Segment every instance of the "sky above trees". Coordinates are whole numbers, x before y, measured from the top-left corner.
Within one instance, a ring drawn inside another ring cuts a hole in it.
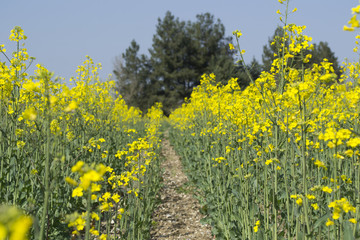
[[[15,47],[9,43],[8,38],[11,29],[17,25],[22,27],[28,37],[26,43],[30,56],[36,57],[35,63],[43,64],[57,75],[67,78],[75,75],[76,67],[85,60],[85,55],[89,55],[97,62],[101,62],[104,67],[100,75],[104,80],[113,70],[115,58],[125,51],[134,38],[140,46],[140,53],[148,54],[148,50],[151,46],[158,18],[163,18],[168,10],[181,20],[194,20],[199,13],[211,12],[215,18],[219,18],[226,28],[225,36],[230,36],[232,32],[237,29],[242,30],[241,45],[246,51],[245,59],[248,63],[254,57],[260,62],[264,46],[272,35],[279,22],[276,10],[284,11],[284,7],[275,0],[260,0],[252,1],[230,0],[221,2],[217,0],[187,0],[179,1],[157,0],[151,1],[141,0],[137,1],[101,0],[51,0],[15,0],[2,2],[2,13],[0,17],[0,44],[5,44],[10,53]],[[356,33],[344,32],[341,27],[351,18],[351,8],[357,5],[359,1],[351,0],[347,1],[329,0],[291,0],[290,9],[297,7],[298,11],[290,16],[289,22],[307,26],[305,34],[313,37],[313,42],[326,41],[334,52],[340,63],[347,57],[353,61],[357,56],[352,52]],[[4,61],[4,57],[0,57],[0,61]]]

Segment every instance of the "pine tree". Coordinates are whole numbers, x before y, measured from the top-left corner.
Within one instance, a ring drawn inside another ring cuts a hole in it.
[[[150,68],[147,57],[144,55],[139,56],[138,52],[140,48],[134,39],[130,45],[130,47],[126,49],[125,53],[123,53],[121,58],[117,58],[114,65],[115,68],[113,72],[117,80],[116,85],[116,89],[120,95],[121,95],[128,105],[133,106],[140,107],[141,110],[146,110],[148,106],[144,100],[147,94],[149,86],[149,82],[148,77],[150,73]]]
[[[122,61],[117,62],[114,73],[118,81],[118,87],[119,91],[130,105],[139,107],[143,110],[156,102],[162,102],[165,114],[170,114],[171,111],[182,104],[185,98],[189,98],[194,87],[199,85],[201,77],[204,73],[215,73],[217,80],[225,83],[232,77],[239,77],[239,83],[243,88],[248,85],[249,79],[243,75],[244,68],[235,65],[234,52],[229,50],[228,44],[232,42],[232,37],[225,37],[225,28],[219,19],[215,19],[210,13],[196,15],[196,22],[187,22],[181,21],[168,11],[163,19],[159,19],[153,39],[152,49],[149,49],[150,59],[143,55],[139,56],[139,47],[134,40],[130,46],[122,56]]]
[[[273,35],[272,37],[268,39],[268,44],[263,46],[262,62],[263,62],[262,66],[264,71],[269,71],[271,67],[273,61],[276,57],[275,58],[274,53],[278,54],[278,52],[280,45],[281,41],[280,38],[283,37],[284,31],[282,27],[278,26],[275,30]],[[272,44],[272,42],[275,42],[275,44]],[[286,45],[288,44],[287,42]]]
[[[152,49],[149,50],[151,57],[150,59],[153,70],[151,78],[153,79],[153,87],[157,88],[156,92],[157,100],[163,102],[163,107],[165,114],[169,114],[172,109],[180,104],[182,99],[190,95],[191,89],[190,79],[192,79],[195,71],[188,67],[191,65],[189,61],[189,47],[192,47],[191,38],[185,30],[185,22],[181,21],[173,16],[170,12],[167,12],[164,19],[158,19],[158,24],[156,28],[156,33],[153,38]]]

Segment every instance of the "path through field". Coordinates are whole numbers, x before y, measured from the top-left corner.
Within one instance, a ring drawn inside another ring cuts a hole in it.
[[[193,190],[189,184],[187,177],[183,172],[181,163],[179,158],[170,144],[166,132],[166,137],[163,141],[162,153],[166,159],[162,164],[164,171],[163,180],[164,178],[164,185],[160,192],[161,203],[155,211],[153,217],[154,226],[151,231],[151,239],[156,240],[161,239],[204,240],[213,239],[211,232],[210,227],[200,223],[200,219],[203,217],[199,211],[199,204],[197,200],[193,198]]]

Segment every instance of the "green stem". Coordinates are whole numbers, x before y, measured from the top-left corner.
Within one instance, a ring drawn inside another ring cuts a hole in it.
[[[48,205],[50,192],[50,145],[51,138],[50,125],[50,107],[49,88],[48,81],[50,80],[48,76],[44,76],[45,78],[45,97],[47,101],[46,105],[45,114],[46,117],[45,124],[47,139],[45,149],[45,179],[44,183],[45,189],[44,200],[43,211],[41,220],[40,239],[41,240],[45,239],[45,227],[48,209]]]
[[[91,208],[91,192],[90,187],[87,191],[87,197],[86,214],[86,219],[85,236],[85,240],[89,240],[90,238],[90,226],[91,212],[90,214]]]

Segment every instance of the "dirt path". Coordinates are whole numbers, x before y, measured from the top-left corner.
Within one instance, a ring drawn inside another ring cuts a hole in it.
[[[151,239],[156,240],[161,239],[204,240],[208,240],[212,239],[210,227],[200,223],[200,219],[203,217],[198,210],[200,207],[198,201],[193,198],[191,189],[188,183],[187,176],[183,173],[181,163],[179,158],[176,154],[166,137],[163,141],[162,153],[166,159],[162,164],[164,171],[164,186],[160,191],[161,203],[155,211],[153,217],[154,226],[151,231]]]

